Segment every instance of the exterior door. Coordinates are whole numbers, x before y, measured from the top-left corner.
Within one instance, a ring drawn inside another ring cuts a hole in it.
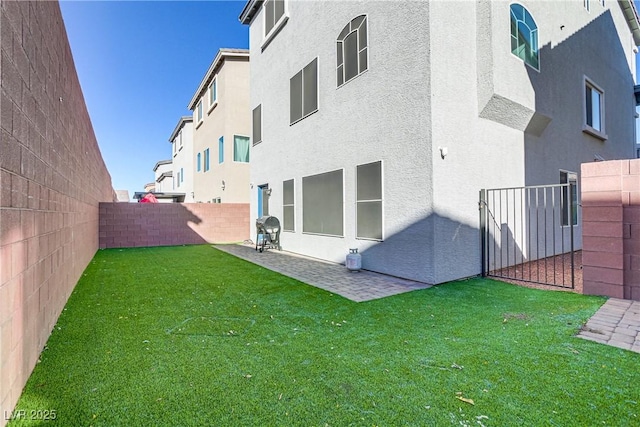
[[[270,191],[268,185],[263,185],[258,187],[258,196],[257,209],[258,207],[257,217],[268,216],[269,214],[269,203]]]

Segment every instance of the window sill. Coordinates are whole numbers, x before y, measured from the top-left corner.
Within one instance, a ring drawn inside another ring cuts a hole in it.
[[[197,123],[196,128],[197,129],[203,124],[203,120],[202,119]]]
[[[217,99],[209,108],[207,111],[208,116],[216,107],[217,107],[218,103]]]
[[[604,133],[595,129],[590,126],[586,125],[583,125],[582,131],[585,133],[603,141],[606,141],[609,137]]]
[[[262,52],[264,51],[269,44],[281,30],[287,22],[289,17],[285,14],[275,25],[271,30],[264,38],[260,46]]]
[[[255,146],[260,144],[261,142],[262,144],[262,140],[255,142],[252,143],[252,146]]]
[[[290,123],[290,126],[292,126],[310,116],[318,112],[320,110],[318,109],[317,109],[313,111],[306,115],[305,115],[299,119],[295,120],[295,121]]]
[[[377,242],[383,242],[384,240],[384,238],[380,239],[376,238],[360,237],[357,237],[356,235],[356,240],[361,240]]]
[[[340,235],[328,234],[312,232],[307,232],[303,231],[302,234],[320,236],[330,237],[339,238],[344,238],[344,235]]]

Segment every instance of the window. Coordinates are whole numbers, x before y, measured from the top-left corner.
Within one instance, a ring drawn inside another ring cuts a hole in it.
[[[326,235],[339,236],[343,236],[343,169],[311,176],[303,177],[302,181],[303,199],[303,232],[308,233],[314,233]]]
[[[184,172],[182,167],[181,166],[180,173],[180,182],[182,183],[184,180]]]
[[[178,172],[177,177],[177,187],[180,187],[180,172]]]
[[[367,19],[365,15],[360,15],[347,24],[338,36],[337,43],[337,87],[341,86],[363,72],[368,69],[368,53],[367,49],[368,45],[367,34]]]
[[[283,182],[283,231],[295,231],[295,216],[294,193],[294,180],[292,179]]]
[[[204,172],[207,172],[210,168],[210,151],[208,147],[204,152]]]
[[[316,58],[290,79],[290,124],[293,124],[318,110],[318,74],[317,65],[318,59]]]
[[[584,8],[588,11],[590,11],[590,0],[583,0]]]
[[[182,132],[180,131],[178,136],[179,140],[179,142],[180,150],[183,146],[183,143]]]
[[[217,101],[217,78],[214,78],[209,87],[209,106],[212,107]]]
[[[174,157],[177,152],[177,143],[175,139],[174,140],[172,144],[173,146],[173,151]]]
[[[264,2],[264,12],[265,20],[264,31],[265,39],[272,33],[276,31],[279,26],[280,22],[285,16],[285,0],[268,0]]]
[[[248,137],[234,135],[234,162],[242,162],[249,163],[249,149],[250,145]]]
[[[524,62],[539,71],[538,35],[537,25],[529,12],[522,5],[516,4],[510,5],[511,35],[511,52],[516,56],[523,60]]]
[[[202,100],[200,100],[197,105],[197,122],[198,122],[202,121],[203,117],[203,113]]]
[[[561,198],[562,226],[570,226],[569,219],[571,217],[571,224],[575,226],[578,222],[578,212],[577,189],[577,174],[574,172],[560,171],[560,184],[569,184],[561,188],[562,193]]]
[[[223,163],[224,161],[224,138],[222,135],[219,139],[218,144],[219,160],[219,164]]]
[[[258,105],[253,111],[252,134],[253,141],[253,145],[259,144],[262,140],[262,134],[261,123],[262,119],[261,114],[261,105]]]
[[[601,137],[605,135],[604,118],[604,92],[593,83],[585,78],[585,122],[586,128],[585,130],[597,136]]]
[[[197,172],[200,172],[201,170],[201,153],[197,153],[197,168]]]
[[[382,240],[382,162],[380,161],[357,166],[356,180],[356,237],[361,238],[378,240]]]

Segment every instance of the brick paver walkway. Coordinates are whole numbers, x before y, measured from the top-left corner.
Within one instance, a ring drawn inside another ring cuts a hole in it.
[[[629,350],[640,353],[640,301],[634,301],[611,298],[603,305],[581,330],[578,336],[585,339]]]
[[[362,302],[386,297],[416,290],[430,288],[429,284],[407,280],[368,271],[351,272],[343,265],[306,257],[284,251],[266,250],[261,253],[255,250],[255,246],[241,245],[214,245],[215,248],[300,281],[342,296],[356,302]]]

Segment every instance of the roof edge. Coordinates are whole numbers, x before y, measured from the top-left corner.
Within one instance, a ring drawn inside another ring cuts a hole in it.
[[[633,0],[618,0],[619,5],[620,5],[629,27],[632,33],[635,45],[640,47],[640,19],[636,8],[634,4]]]
[[[157,162],[154,167],[153,169],[154,173],[160,165],[171,164],[172,164],[172,160],[161,160]]]
[[[198,100],[205,89],[209,79],[210,79],[214,72],[223,61],[227,58],[249,58],[249,49],[231,49],[221,48],[218,52],[211,64],[205,75],[188,105],[189,110],[193,111]]]
[[[193,122],[193,117],[191,116],[182,116],[178,121],[178,122],[171,135],[168,140],[171,144],[175,138],[182,127],[188,122]]]
[[[256,12],[259,8],[263,2],[263,0],[248,0],[239,16],[239,20],[241,23],[246,25],[251,23]]]

